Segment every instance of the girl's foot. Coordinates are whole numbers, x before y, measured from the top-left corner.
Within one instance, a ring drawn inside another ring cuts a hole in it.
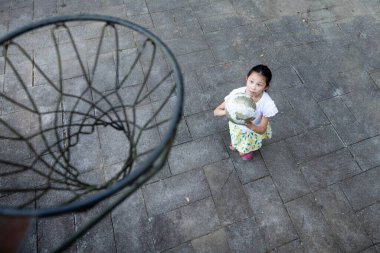
[[[241,155],[242,159],[246,161],[251,160],[253,157],[253,152],[253,151],[246,154]]]
[[[236,151],[236,150],[231,143],[230,145],[229,143],[229,149],[232,151]]]

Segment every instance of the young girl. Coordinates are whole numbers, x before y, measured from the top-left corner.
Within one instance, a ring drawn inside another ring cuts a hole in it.
[[[272,136],[272,132],[269,123],[269,118],[277,114],[278,110],[274,102],[266,91],[268,90],[272,75],[270,69],[264,65],[256,65],[248,73],[246,77],[246,85],[247,86],[232,90],[230,94],[224,99],[226,100],[230,95],[238,93],[244,93],[250,96],[256,104],[256,110],[255,115],[252,121],[247,121],[245,125],[238,125],[229,121],[229,127],[231,139],[230,149],[234,151],[238,151],[243,160],[250,160],[253,156],[253,152],[261,148],[263,139],[270,139]],[[214,116],[222,116],[226,115],[225,108],[225,101],[214,110]]]

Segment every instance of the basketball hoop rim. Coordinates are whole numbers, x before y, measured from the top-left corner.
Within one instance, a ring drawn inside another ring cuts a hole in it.
[[[144,35],[155,43],[165,56],[172,69],[176,86],[176,105],[171,117],[170,124],[167,131],[160,142],[148,157],[124,178],[117,182],[106,190],[89,197],[62,206],[37,209],[28,209],[0,208],[0,215],[13,216],[27,216],[44,217],[62,214],[92,207],[97,203],[118,192],[128,185],[132,183],[148,170],[159,157],[165,149],[170,146],[175,135],[178,124],[182,117],[183,112],[184,90],[182,73],[178,63],[173,54],[166,44],[157,36],[143,27],[130,21],[115,17],[95,14],[80,14],[78,15],[70,15],[53,17],[31,23],[15,30],[0,38],[0,46],[4,46],[5,43],[29,31],[62,22],[89,21],[100,21],[113,24],[117,24],[131,29]]]

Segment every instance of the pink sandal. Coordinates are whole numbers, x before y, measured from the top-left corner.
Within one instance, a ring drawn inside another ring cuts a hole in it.
[[[242,155],[241,156],[243,160],[248,161],[252,159],[253,157],[253,151]]]

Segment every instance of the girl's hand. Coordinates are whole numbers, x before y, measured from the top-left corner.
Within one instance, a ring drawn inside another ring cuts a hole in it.
[[[259,134],[264,134],[266,131],[269,120],[270,119],[266,117],[262,117],[261,121],[259,125],[255,125],[250,121],[245,124],[248,128],[255,132]]]
[[[224,102],[218,106],[214,111],[214,116],[222,116],[226,115],[225,108],[225,102]]]

